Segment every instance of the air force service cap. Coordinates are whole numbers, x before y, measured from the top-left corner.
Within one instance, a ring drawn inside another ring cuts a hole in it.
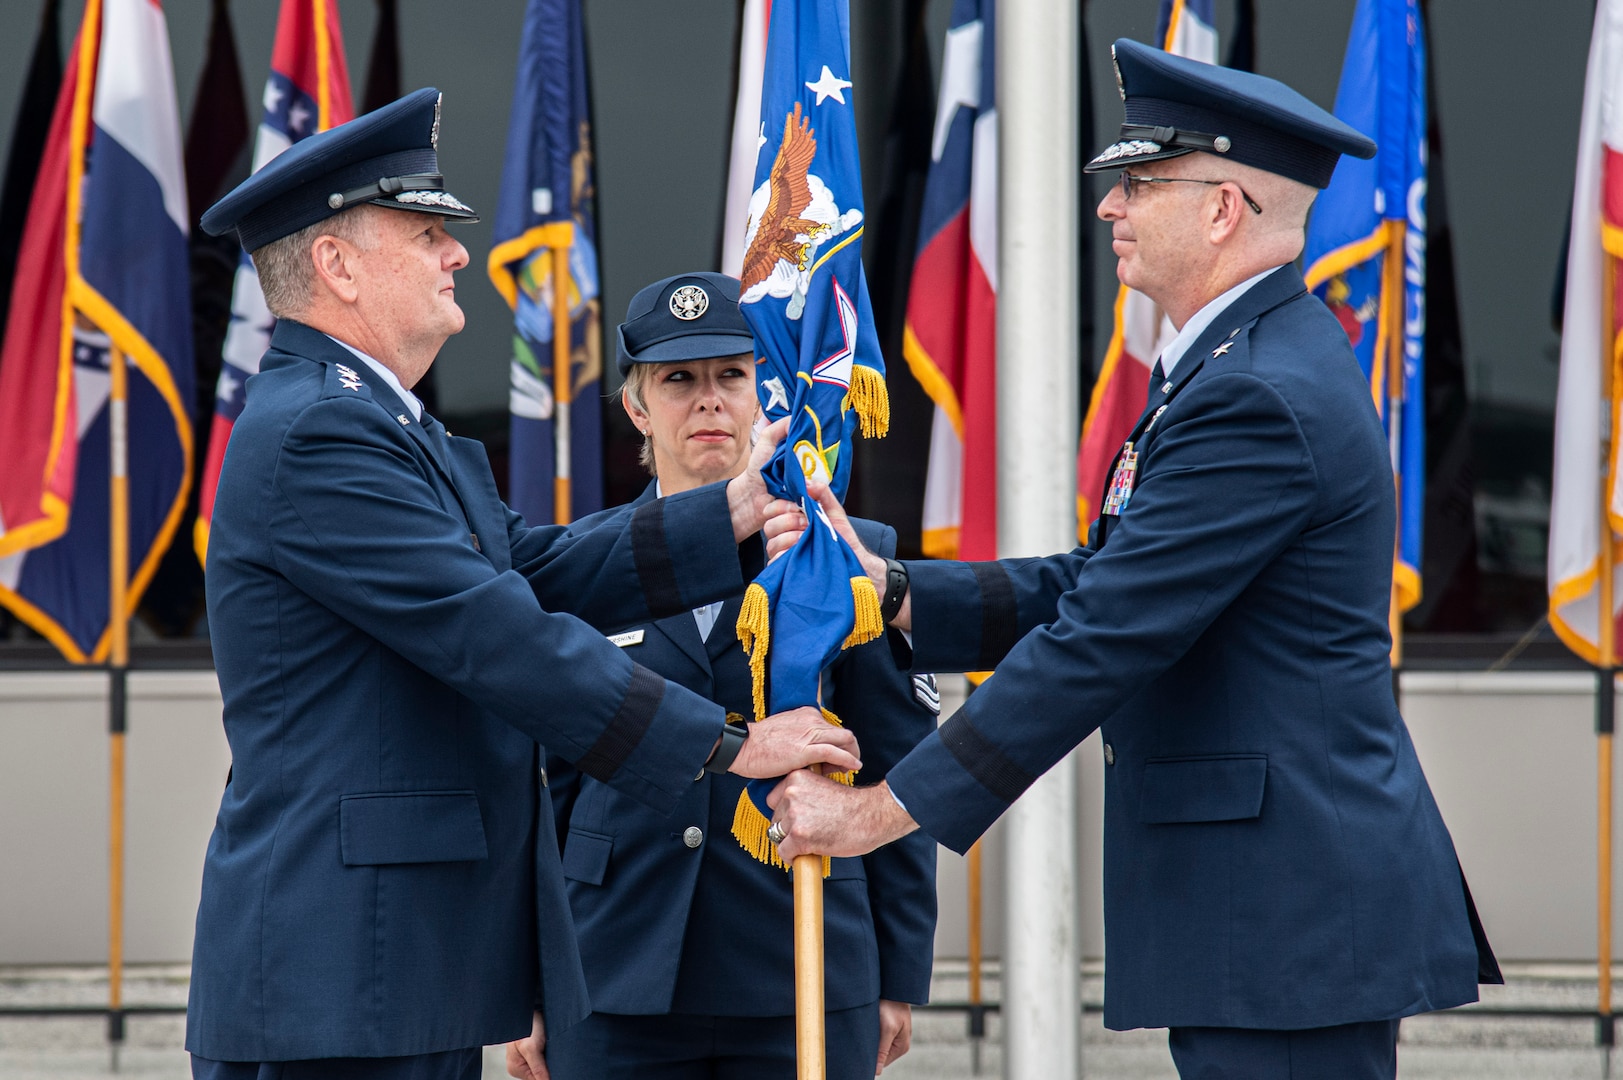
[[[719,273],[701,272],[673,276],[645,287],[634,295],[629,305],[626,320],[618,326],[617,370],[625,377],[633,363],[658,363],[726,357],[753,351],[753,335],[739,308],[740,280]]]
[[[1284,84],[1267,77],[1188,59],[1127,39],[1117,40],[1111,49],[1125,112],[1119,139],[1087,164],[1083,171],[1091,173],[1203,151],[1319,188],[1327,187],[1341,153],[1369,159],[1377,150],[1374,142]]]
[[[437,159],[441,94],[436,88],[423,88],[357,119],[308,137],[285,150],[210,208],[200,220],[204,231],[216,236],[235,230],[243,248],[249,252],[356,206],[370,204],[464,221],[479,221],[475,212],[445,190]]]

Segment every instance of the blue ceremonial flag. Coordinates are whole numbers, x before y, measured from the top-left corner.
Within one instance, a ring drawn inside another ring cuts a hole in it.
[[[883,436],[890,420],[884,372],[861,260],[864,215],[850,74],[848,9],[845,0],[776,0],[771,10],[762,94],[761,135],[740,277],[742,310],[756,338],[758,391],[768,423],[791,416],[789,431],[763,475],[773,495],[803,504],[811,525],[791,550],[768,566],[747,589],[737,631],[751,657],[756,719],[793,707],[818,706],[821,672],[843,648],[872,639],[882,632],[878,598],[854,554],[806,494],[807,477],[823,478],[842,499],[851,473],[851,444],[859,425],[865,436]],[[774,784],[756,781],[741,798],[733,833],[759,860],[782,866],[776,849],[764,836],[770,819],[764,798]]]
[[[515,313],[511,368],[509,503],[532,524],[564,523],[602,508],[601,382],[602,370],[600,283],[595,235],[595,185],[581,0],[530,0],[526,11],[488,274]],[[557,310],[556,254],[567,251],[567,269],[560,292],[565,311]],[[560,315],[567,324],[564,350],[554,345]],[[554,363],[560,352],[566,352],[566,364]]]
[[[1388,432],[1399,507],[1399,527],[1394,562],[1395,603],[1400,613],[1419,603],[1425,455],[1424,360],[1426,243],[1426,52],[1419,0],[1358,0],[1334,111],[1337,117],[1377,141],[1378,154],[1368,161],[1344,154],[1312,214],[1306,240],[1307,283],[1341,321],[1370,383],[1373,400]]]

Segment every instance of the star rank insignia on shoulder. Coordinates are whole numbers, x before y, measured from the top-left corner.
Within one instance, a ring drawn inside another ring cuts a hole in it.
[[[1229,352],[1232,347],[1232,340],[1227,340],[1220,344],[1211,354],[1213,359],[1222,356]]]
[[[341,384],[348,390],[359,392],[362,385],[360,378],[355,370],[343,364],[335,365]]]

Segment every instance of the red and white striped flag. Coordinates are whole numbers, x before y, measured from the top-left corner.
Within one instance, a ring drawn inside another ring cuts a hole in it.
[[[353,119],[355,114],[345,58],[336,0],[281,0],[271,66],[263,97],[264,112],[256,138],[253,165],[255,172],[302,138]],[[232,303],[232,317],[224,346],[212,425],[209,433],[193,542],[199,560],[205,563],[209,528],[220,471],[232,429],[245,404],[245,382],[258,371],[261,358],[269,343],[274,321],[265,305],[256,270],[246,252],[240,256]]]
[[[1602,0],[1597,4],[1581,122],[1569,250],[1555,429],[1554,468],[1547,568],[1550,622],[1559,636],[1576,653],[1591,663],[1599,662],[1601,543],[1607,520],[1612,534],[1623,532],[1623,490],[1619,484],[1620,401],[1623,397],[1623,368],[1618,351],[1623,345],[1618,260],[1623,254],[1623,0]],[[1603,447],[1610,465],[1604,492],[1602,486]],[[1614,621],[1622,588],[1613,592]],[[1614,566],[1623,545],[1612,544]]]
[[[994,0],[956,0],[946,39],[930,166],[921,213],[919,243],[908,300],[903,350],[912,372],[935,403],[922,522],[922,547],[927,556],[981,560],[997,558],[996,392],[997,214],[997,112],[994,97],[992,28],[996,25]]]

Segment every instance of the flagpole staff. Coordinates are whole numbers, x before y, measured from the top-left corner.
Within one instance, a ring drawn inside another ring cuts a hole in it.
[[[796,1080],[825,1080],[825,1065],[823,856],[806,853],[793,859],[795,975],[796,985]]]
[[[108,1033],[112,1071],[119,1071],[119,1051],[124,1038],[124,1014],[122,1007],[125,771],[125,738],[127,715],[127,687],[128,641],[126,616],[128,580],[127,376],[125,355],[115,344],[110,351],[111,380],[109,410],[110,490],[110,602],[109,708],[110,764],[109,789],[109,982]]]
[[[1611,963],[1612,958],[1613,796],[1616,650],[1614,602],[1615,588],[1614,555],[1615,538],[1611,524],[1609,490],[1613,479],[1609,470],[1617,433],[1611,429],[1612,399],[1618,388],[1614,384],[1613,355],[1606,355],[1602,364],[1602,399],[1608,419],[1601,475],[1600,551],[1598,593],[1598,653],[1596,713],[1598,768],[1597,808],[1598,812],[1598,939],[1597,943],[1598,1005],[1597,1041],[1603,1048],[1603,1072],[1610,1076],[1610,1050],[1615,1043],[1615,1024],[1612,1009]],[[1602,339],[1610,343],[1614,339],[1616,260],[1609,255],[1604,257],[1603,314],[1605,332]]]
[[[569,276],[569,257],[572,244],[573,222],[560,223],[558,236],[551,245],[553,293],[552,297],[555,465],[554,496],[555,524],[569,524],[572,520],[571,493],[571,434],[570,427],[572,396],[571,329],[568,290]]]

